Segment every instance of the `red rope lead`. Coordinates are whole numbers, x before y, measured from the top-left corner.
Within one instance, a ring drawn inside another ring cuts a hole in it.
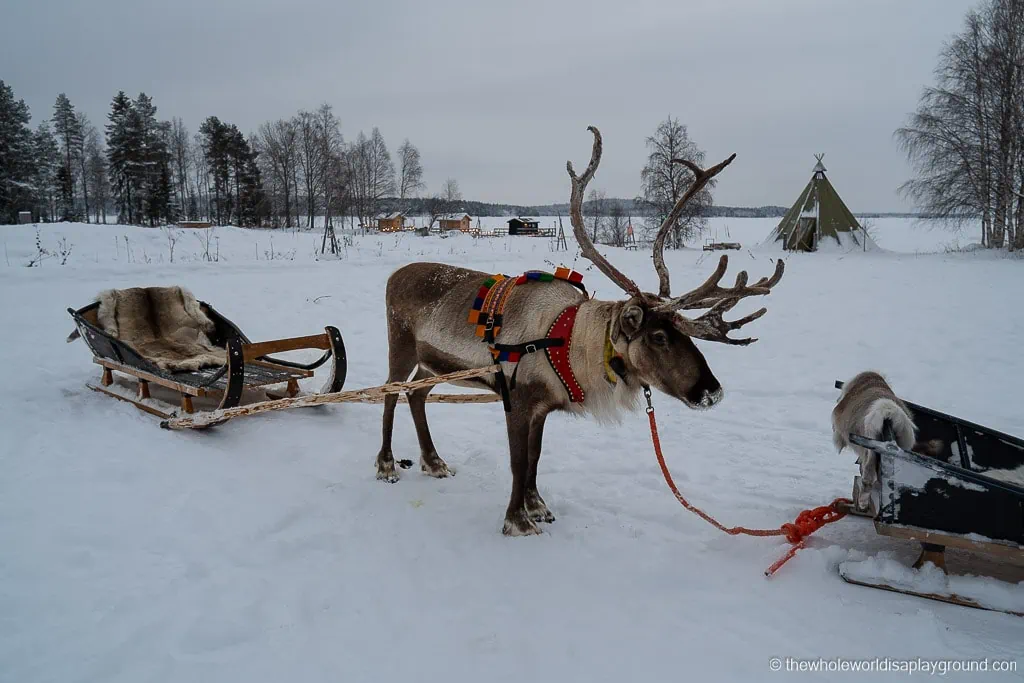
[[[779,529],[752,529],[740,526],[727,528],[711,516],[692,504],[681,494],[670,473],[663,455],[657,429],[656,421],[649,388],[645,387],[644,392],[648,404],[647,413],[649,418],[652,440],[656,456],[667,484],[683,507],[697,515],[716,528],[730,535],[745,535],[761,537],[784,536],[793,546],[778,560],[764,572],[769,578],[803,547],[805,539],[823,526],[841,519],[847,514],[841,505],[853,503],[849,499],[838,498],[828,505],[802,511],[793,522],[784,524]]]

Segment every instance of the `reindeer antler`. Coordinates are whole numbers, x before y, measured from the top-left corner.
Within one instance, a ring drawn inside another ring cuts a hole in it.
[[[678,297],[671,298],[669,273],[664,261],[664,243],[669,231],[682,212],[684,206],[719,173],[735,159],[735,153],[712,168],[702,169],[686,159],[672,159],[672,163],[683,164],[694,173],[694,182],[674,206],[659,228],[654,243],[653,259],[659,278],[659,294],[656,300],[652,295],[642,294],[637,284],[613,266],[597,251],[585,228],[582,216],[582,204],[587,186],[598,168],[603,148],[602,139],[597,127],[589,126],[594,138],[591,160],[582,176],[577,176],[571,162],[567,162],[567,168],[572,184],[570,216],[574,234],[584,257],[592,261],[599,270],[628,294],[659,302],[654,305],[654,310],[662,312],[707,308],[707,312],[694,320],[678,314],[677,324],[682,332],[690,337],[734,345],[747,345],[757,340],[753,338],[735,339],[727,334],[766,314],[767,309],[763,308],[745,317],[732,321],[724,321],[723,314],[734,308],[741,299],[751,296],[766,295],[782,279],[785,266],[781,259],[777,261],[774,274],[769,278],[762,278],[748,287],[746,271],[740,271],[733,287],[723,288],[719,284],[728,267],[728,257],[723,254],[714,273],[699,287]]]
[[[594,175],[600,162],[603,148],[601,135],[596,127],[590,125],[587,129],[593,133],[594,140],[591,159],[582,176],[577,177],[571,161],[567,161],[566,167],[572,183],[570,206],[570,219],[576,239],[580,247],[582,256],[592,261],[597,268],[613,282],[631,296],[641,296],[640,288],[627,276],[610,264],[604,256],[599,253],[587,233],[582,216],[582,204],[587,186]]]
[[[724,161],[706,170],[702,169],[695,164],[685,159],[673,158],[670,162],[684,165],[694,173],[694,182],[684,194],[674,205],[672,209],[659,228],[654,241],[653,254],[655,268],[659,276],[659,296],[663,298],[670,296],[670,281],[669,272],[664,262],[664,242],[670,230],[680,216],[686,203],[702,189],[719,173],[736,158],[735,152]]]
[[[781,259],[777,261],[775,270],[771,278],[762,278],[752,285],[747,287],[747,272],[740,271],[732,288],[722,288],[718,284],[726,271],[729,258],[723,254],[714,273],[699,287],[679,297],[667,300],[655,309],[662,311],[708,308],[706,313],[695,319],[679,315],[678,328],[686,335],[695,338],[735,345],[746,345],[754,342],[757,338],[729,338],[728,333],[758,319],[768,311],[763,308],[745,317],[734,321],[726,321],[722,316],[734,307],[740,300],[749,296],[766,295],[782,278],[786,266]]]
[[[694,175],[694,182],[676,203],[659,228],[654,243],[653,253],[654,265],[659,277],[659,297],[664,301],[654,308],[659,311],[672,311],[707,308],[707,312],[694,320],[680,315],[679,328],[690,337],[736,345],[745,345],[757,340],[752,338],[737,339],[728,337],[728,333],[766,314],[765,307],[736,321],[725,321],[722,316],[731,309],[743,298],[756,295],[766,295],[780,280],[784,271],[784,262],[779,260],[772,278],[762,278],[751,286],[747,286],[748,274],[741,270],[732,288],[722,288],[719,284],[728,267],[728,257],[723,254],[716,269],[704,283],[692,291],[675,298],[671,297],[669,272],[664,262],[664,244],[668,233],[681,214],[685,205],[719,173],[735,159],[737,155],[733,154],[717,165],[704,169],[685,159],[672,159],[672,163],[684,164]]]
[[[689,337],[735,345],[748,345],[756,341],[756,338],[744,338],[740,339],[728,337],[728,333],[733,330],[738,329],[746,324],[763,316],[768,311],[764,307],[745,317],[734,321],[727,321],[721,316],[736,305],[740,299],[733,298],[720,300],[705,313],[696,319],[690,319],[680,315],[681,320],[678,324],[679,329]]]
[[[752,285],[747,286],[747,271],[740,271],[737,275],[735,284],[729,288],[718,286],[728,267],[728,256],[722,254],[717,268],[705,282],[696,288],[678,297],[664,299],[663,303],[657,306],[657,310],[665,311],[674,310],[686,310],[712,307],[724,299],[738,299],[756,295],[766,295],[780,280],[784,272],[784,263],[781,259],[777,261],[775,271],[770,278],[762,278]]]

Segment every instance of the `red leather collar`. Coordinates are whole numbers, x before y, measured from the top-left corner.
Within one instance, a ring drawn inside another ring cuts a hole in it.
[[[548,330],[547,338],[561,338],[565,340],[561,346],[549,347],[545,349],[549,362],[567,391],[571,402],[581,403],[585,400],[585,395],[572,370],[570,362],[571,339],[578,310],[578,305],[572,305],[562,311]]]

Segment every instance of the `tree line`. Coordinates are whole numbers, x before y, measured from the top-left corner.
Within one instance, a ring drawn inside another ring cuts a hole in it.
[[[179,117],[161,121],[152,98],[143,93],[132,99],[122,91],[114,96],[102,134],[63,92],[56,99],[51,117],[32,129],[29,109],[8,84],[0,80],[0,222],[16,222],[19,211],[30,211],[34,221],[77,220],[107,222],[107,210],[113,209],[120,224],[157,225],[180,220],[209,220],[216,224],[275,227],[312,226],[315,216],[324,216],[329,227],[339,215],[367,224],[380,212],[399,207],[424,189],[421,152],[408,140],[403,141],[394,160],[380,131],[376,127],[368,134],[360,131],[352,142],[346,142],[331,104],[261,125],[247,137],[236,125],[210,115],[193,135]],[[436,198],[457,191],[457,183],[449,178]]]
[[[418,196],[425,188],[420,150],[406,138],[393,157],[378,127],[347,142],[331,104],[262,124],[248,136],[234,124],[210,115],[193,135],[179,117],[162,120],[152,99],[144,92],[133,98],[122,91],[114,95],[102,134],[63,92],[55,100],[52,116],[33,129],[27,104],[15,98],[12,88],[0,82],[0,222],[16,222],[19,211],[30,211],[34,221],[77,220],[107,222],[108,208],[115,212],[117,223],[155,226],[182,220],[207,220],[215,224],[255,227],[313,227],[315,218],[324,217],[324,248],[335,248],[334,224],[348,217],[352,225],[370,225],[381,212],[400,210],[428,216],[430,227],[443,215],[469,209],[481,216],[488,205],[464,202],[457,180],[448,177],[433,196]],[[703,153],[689,137],[685,125],[669,116],[647,140],[650,155],[641,175],[642,194],[631,201],[609,200],[601,190],[592,191],[585,205],[595,240],[621,245],[635,213],[643,230],[654,231],[692,180],[688,170],[671,160],[681,158],[703,164]],[[712,208],[709,187],[697,196],[671,230],[673,247],[701,231]],[[523,215],[536,207],[502,207]]]
[[[1024,0],[986,0],[966,15],[963,30],[954,36],[941,51],[935,73],[936,83],[923,91],[917,109],[905,124],[895,134],[915,171],[915,176],[900,188],[929,215],[956,226],[981,219],[980,244],[993,249],[1024,250]]]

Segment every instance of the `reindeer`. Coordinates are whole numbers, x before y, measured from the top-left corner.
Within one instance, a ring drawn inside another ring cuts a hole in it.
[[[783,276],[784,263],[779,259],[773,275],[748,286],[746,272],[740,272],[732,288],[719,286],[729,260],[723,255],[713,274],[697,288],[674,298],[670,292],[670,278],[663,254],[665,239],[687,202],[734,160],[735,154],[707,171],[686,160],[672,159],[692,170],[695,180],[662,223],[654,240],[653,261],[659,280],[659,294],[646,293],[597,251],[584,226],[581,209],[585,192],[600,163],[603,142],[599,130],[590,126],[594,139],[590,163],[580,177],[567,161],[571,183],[570,220],[582,254],[629,297],[622,301],[595,300],[565,280],[513,288],[506,301],[499,341],[526,341],[544,337],[564,313],[575,310],[575,323],[564,339],[576,397],[563,382],[563,374],[537,353],[524,356],[508,384],[503,373],[465,382],[505,395],[507,432],[513,483],[503,527],[505,536],[540,534],[537,522],[553,522],[555,518],[539,493],[536,480],[546,416],[556,410],[605,419],[639,405],[639,393],[653,387],[693,409],[709,409],[723,398],[723,389],[692,339],[746,346],[757,339],[728,337],[729,333],[764,315],[765,308],[732,322],[722,317],[746,296],[767,295]],[[493,362],[489,348],[476,336],[466,317],[480,286],[491,274],[443,264],[423,262],[406,265],[390,275],[385,292],[389,342],[389,382],[423,378],[464,369],[482,367]],[[430,476],[445,477],[454,474],[434,448],[424,406],[432,386],[411,392],[408,399],[421,450],[420,469]],[[391,483],[399,480],[391,447],[396,394],[385,399],[382,424],[382,444],[376,459],[377,478]],[[709,309],[698,318],[684,317],[679,310]]]

